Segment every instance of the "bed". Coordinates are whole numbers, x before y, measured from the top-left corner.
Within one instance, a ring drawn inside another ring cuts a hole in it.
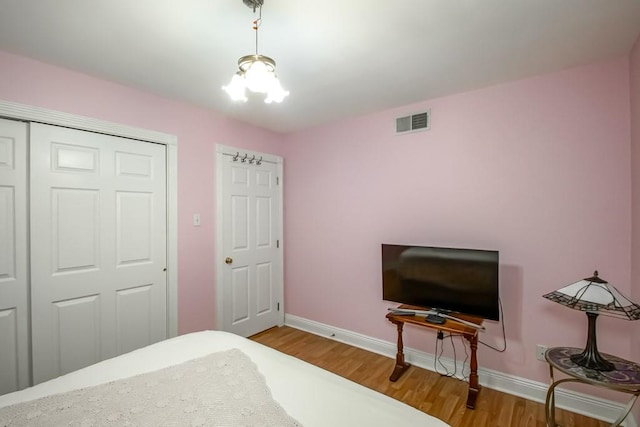
[[[398,401],[295,358],[245,338],[221,331],[204,331],[172,338],[96,364],[20,391],[0,396],[0,426],[54,425],[51,412],[67,414],[74,426],[108,425],[223,426],[239,425],[344,426],[398,426],[447,427],[446,423]],[[193,399],[210,406],[224,406],[233,401],[231,414],[219,416],[214,413],[211,419],[202,418],[202,408],[191,404]],[[126,418],[132,413],[148,411],[160,419],[144,421]],[[120,410],[101,411],[94,408],[103,408],[108,400]],[[161,415],[163,409],[169,409],[174,403],[180,407],[170,415]],[[248,395],[249,383],[257,386],[257,395]],[[265,421],[262,417],[267,411],[279,417]],[[140,402],[146,398],[152,409],[145,408]],[[81,400],[94,409],[79,408]],[[186,381],[192,377],[201,385],[192,385]],[[82,418],[71,410],[85,411]],[[223,389],[223,385],[237,388],[233,390]],[[84,417],[91,410],[93,417]],[[163,381],[168,382],[156,390]]]

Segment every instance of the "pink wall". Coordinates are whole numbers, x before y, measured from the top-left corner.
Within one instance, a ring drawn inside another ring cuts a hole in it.
[[[390,304],[381,301],[380,248],[382,242],[501,250],[501,292],[509,350],[501,354],[480,346],[480,366],[541,381],[548,380],[548,367],[534,358],[535,344],[585,346],[587,324],[585,315],[541,298],[542,294],[592,274],[595,269],[624,293],[630,293],[630,230],[629,61],[622,59],[434,100],[304,131],[287,137],[285,171],[286,304],[288,313],[393,342],[396,329],[383,318]],[[638,325],[603,317],[598,323],[600,350],[630,357],[630,336]],[[401,136],[393,135],[395,117],[431,109],[433,121],[431,131]],[[409,328],[405,345],[433,353],[435,334]],[[481,334],[482,341],[499,346],[502,342],[499,324],[488,321],[488,332]]]
[[[82,74],[6,53],[0,51],[0,99],[173,134],[178,137],[178,221],[179,333],[215,328],[215,274],[214,269],[215,225],[215,169],[215,144],[220,143],[250,150],[281,154],[283,136],[243,124],[202,108],[198,108]],[[202,227],[191,226],[193,213],[201,213]],[[221,91],[210,96],[223,96]]]
[[[632,248],[631,257],[632,299],[637,302],[640,301],[640,35],[631,51],[629,72],[630,76],[630,92],[631,130],[631,150],[632,154],[631,159],[632,181]],[[640,360],[640,328],[636,326],[633,337],[631,341],[632,345],[631,352],[632,360],[636,361]],[[636,420],[640,419],[640,407],[634,407],[634,415]]]

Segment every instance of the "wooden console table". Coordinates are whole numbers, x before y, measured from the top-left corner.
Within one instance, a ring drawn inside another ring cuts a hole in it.
[[[425,316],[418,315],[412,316],[398,315],[389,312],[386,316],[388,320],[397,326],[397,331],[398,335],[397,342],[396,364],[389,380],[393,382],[397,381],[410,366],[404,359],[402,334],[405,323],[429,328],[456,335],[461,335],[469,341],[471,350],[470,365],[469,386],[466,407],[471,409],[475,409],[475,404],[480,388],[478,377],[477,349],[478,343],[478,329],[447,319],[444,324],[435,324],[426,322]],[[482,326],[483,319],[469,315],[455,314],[461,319]],[[406,309],[429,310],[425,308],[403,305],[398,308]]]

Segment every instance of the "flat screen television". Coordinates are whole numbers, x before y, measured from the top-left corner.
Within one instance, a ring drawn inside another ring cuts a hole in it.
[[[382,244],[382,260],[383,300],[422,307],[445,313],[462,313],[492,320],[499,320],[499,251],[486,250]]]

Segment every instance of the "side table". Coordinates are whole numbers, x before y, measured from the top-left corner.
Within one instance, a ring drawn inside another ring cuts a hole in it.
[[[598,387],[602,387],[632,395],[623,412],[611,426],[615,427],[619,426],[629,413],[640,394],[640,365],[608,354],[602,354],[608,361],[614,364],[616,370],[610,371],[598,371],[577,365],[571,360],[570,356],[581,353],[584,349],[569,347],[555,347],[547,350],[545,358],[549,365],[551,385],[547,393],[545,405],[546,422],[548,427],[557,427],[555,420],[555,390],[558,385],[567,382],[575,382],[588,384]],[[554,368],[569,377],[554,381]]]
[[[405,323],[445,332],[454,335],[461,335],[469,341],[471,354],[470,359],[470,368],[469,383],[466,407],[474,410],[477,397],[479,393],[480,389],[478,373],[477,350],[478,344],[478,329],[450,319],[447,319],[444,324],[433,324],[426,321],[424,316],[405,316],[388,313],[385,317],[397,327],[397,346],[396,363],[389,380],[395,382],[409,369],[410,365],[405,361],[403,349],[403,327]],[[481,326],[484,320],[474,316],[459,314],[457,316],[463,320]],[[402,305],[398,308],[405,309],[412,309],[429,310],[426,308],[418,307],[406,305]]]

